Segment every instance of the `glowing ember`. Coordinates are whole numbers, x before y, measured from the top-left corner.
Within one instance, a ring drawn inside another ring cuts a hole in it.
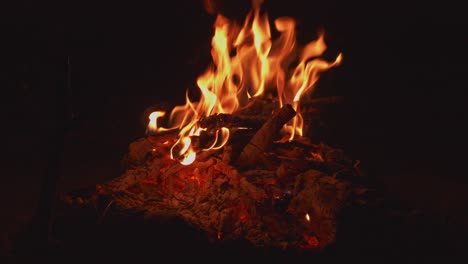
[[[221,127],[216,133],[216,138],[209,147],[197,149],[191,146],[190,137],[199,136],[204,129],[199,126],[198,121],[202,118],[217,114],[229,114],[244,106],[254,97],[271,96],[277,99],[280,107],[290,104],[298,114],[291,121],[285,124],[281,132],[290,140],[302,135],[303,119],[299,110],[299,102],[304,95],[312,92],[320,73],[340,64],[343,58],[340,53],[332,63],[319,58],[326,50],[323,32],[320,32],[317,40],[312,41],[303,47],[296,44],[295,22],[292,18],[284,17],[278,18],[274,21],[275,29],[281,34],[273,41],[267,13],[259,11],[263,0],[252,0],[252,9],[247,16],[242,27],[222,16],[218,15],[214,24],[215,32],[211,42],[212,48],[211,52],[213,63],[197,80],[197,84],[201,92],[201,99],[197,102],[192,102],[186,95],[186,105],[175,107],[172,111],[169,120],[170,128],[158,127],[157,118],[163,116],[165,112],[155,112],[150,115],[148,130],[156,133],[170,129],[179,129],[179,136],[171,151],[171,158],[179,160],[183,164],[191,164],[196,158],[196,153],[200,151],[223,147],[229,139],[229,129]],[[294,60],[299,63],[293,65]]]

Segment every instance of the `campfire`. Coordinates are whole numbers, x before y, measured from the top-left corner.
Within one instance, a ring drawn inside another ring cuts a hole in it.
[[[150,114],[146,134],[129,145],[129,150],[123,160],[126,170],[120,177],[96,186],[96,197],[111,201],[107,209],[142,213],[147,217],[174,216],[203,231],[214,240],[246,239],[256,246],[308,250],[324,249],[335,242],[341,211],[360,204],[367,189],[362,183],[363,175],[359,168],[359,161],[347,157],[344,151],[312,140],[306,130],[319,119],[324,106],[340,102],[340,97],[314,98],[314,90],[321,73],[340,65],[343,57],[340,52],[332,61],[324,60],[323,55],[326,50],[325,32],[320,31],[317,38],[305,44],[297,42],[295,20],[286,16],[274,19],[274,27],[270,27],[269,18],[261,8],[262,1],[254,0],[242,26],[221,15],[216,17],[211,45],[212,63],[197,80],[200,98],[195,100],[186,95],[186,104],[168,109],[156,109]],[[273,29],[278,37],[272,38]]]

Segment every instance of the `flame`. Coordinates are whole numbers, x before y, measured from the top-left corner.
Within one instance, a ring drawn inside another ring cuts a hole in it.
[[[166,130],[162,127],[159,127],[157,122],[158,118],[165,116],[165,112],[163,111],[154,111],[156,112],[152,112],[149,116],[149,120],[150,120],[147,127],[147,134],[150,133],[155,133],[160,132]]]
[[[179,130],[178,138],[171,150],[171,158],[179,160],[183,164],[191,164],[196,158],[196,153],[200,151],[221,148],[229,141],[229,129],[221,128],[215,132],[213,142],[207,146],[199,146],[195,147],[191,145],[191,138],[208,132],[198,126],[199,119],[218,113],[232,113],[240,107],[244,106],[254,97],[272,95],[278,99],[280,107],[286,104],[291,104],[298,114],[290,122],[285,125],[282,131],[291,140],[298,136],[302,136],[303,120],[299,110],[299,102],[304,95],[311,93],[319,78],[320,73],[338,65],[343,61],[340,53],[332,63],[320,58],[326,50],[325,37],[324,32],[319,32],[317,39],[303,46],[296,44],[295,20],[288,17],[281,17],[274,20],[275,29],[279,32],[279,38],[272,40],[268,14],[260,9],[264,0],[252,0],[252,10],[248,13],[242,26],[234,23],[219,13],[214,24],[214,33],[211,43],[212,47],[211,52],[213,63],[197,80],[197,85],[200,90],[200,99],[197,103],[191,101],[187,92],[185,105],[175,107],[169,116],[170,128],[164,129],[157,126],[157,118],[165,114],[157,111],[151,114],[148,130],[157,132],[175,128]]]
[[[182,148],[180,149],[178,154],[177,157],[180,161],[181,164],[185,165],[189,165],[193,163],[196,157],[196,153],[191,146],[191,138],[189,137],[184,137],[180,140],[181,142]],[[177,145],[176,143],[171,149],[171,158],[174,159],[173,150]]]
[[[310,222],[310,216],[307,212],[305,215],[305,217],[306,221]]]

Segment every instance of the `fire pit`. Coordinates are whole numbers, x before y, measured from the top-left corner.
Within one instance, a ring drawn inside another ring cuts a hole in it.
[[[261,1],[254,1],[242,27],[220,15],[215,20],[211,54],[214,62],[197,80],[201,98],[197,102],[187,96],[185,105],[175,107],[170,111],[157,106],[151,108],[146,135],[130,144],[128,153],[124,157],[125,172],[119,177],[97,186],[95,194],[88,198],[65,196],[67,203],[83,202],[110,201],[105,211],[114,210],[131,213],[138,212],[149,218],[174,216],[203,231],[215,241],[245,239],[256,246],[306,250],[321,250],[333,244],[337,236],[337,227],[342,211],[361,205],[368,190],[365,185],[365,177],[358,166],[360,162],[347,156],[344,151],[310,138],[310,126],[319,119],[323,106],[339,102],[341,97],[313,98],[313,91],[321,73],[342,63],[342,55],[338,53],[332,62],[321,58],[326,49],[325,32],[319,32],[317,39],[303,45],[296,40],[295,22],[292,18],[284,17],[274,20],[274,26],[279,36],[273,40],[267,14],[261,10]]]

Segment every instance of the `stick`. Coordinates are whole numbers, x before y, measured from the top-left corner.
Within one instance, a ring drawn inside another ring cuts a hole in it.
[[[261,160],[265,153],[270,147],[273,143],[274,139],[277,135],[284,124],[297,114],[291,105],[287,104],[273,114],[256,133],[249,142],[243,149],[236,163],[240,166],[253,166],[257,164],[259,160]]]

